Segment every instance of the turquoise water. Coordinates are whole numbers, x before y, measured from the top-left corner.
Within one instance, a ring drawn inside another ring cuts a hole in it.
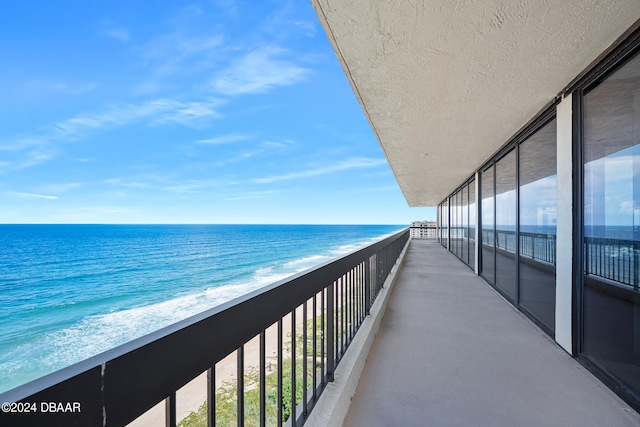
[[[405,227],[389,225],[0,225],[0,392],[4,391],[104,351],[278,280],[366,245]]]

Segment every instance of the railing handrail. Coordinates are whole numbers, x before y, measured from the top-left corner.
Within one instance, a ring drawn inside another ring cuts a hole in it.
[[[584,246],[584,274],[598,276],[625,285],[632,287],[637,291],[640,289],[640,240],[622,239],[607,237],[589,237],[585,236],[583,244]]]
[[[640,240],[622,239],[606,237],[605,238],[599,237],[590,237],[584,236],[584,243],[607,245],[616,246],[625,246],[632,247],[635,249],[640,249]]]
[[[0,402],[81,402],[82,413],[80,425],[123,425],[130,422],[273,324],[325,288],[351,268],[368,259],[382,249],[398,241],[403,246],[409,238],[409,227],[373,244],[289,277],[144,336],[1,394]],[[20,414],[16,421],[30,425],[29,414]]]

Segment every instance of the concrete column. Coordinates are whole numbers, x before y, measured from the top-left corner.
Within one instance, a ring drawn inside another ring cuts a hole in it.
[[[556,296],[555,319],[555,341],[568,352],[572,355],[572,310],[573,280],[572,276],[573,256],[573,225],[572,204],[573,198],[572,165],[573,161],[572,148],[572,95],[570,94],[561,101],[557,107],[556,115],[557,131],[557,226],[556,253]]]

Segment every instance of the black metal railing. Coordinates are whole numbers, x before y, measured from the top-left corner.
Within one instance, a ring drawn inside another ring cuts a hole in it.
[[[525,256],[533,260],[540,261],[555,265],[556,263],[556,234],[549,234],[525,232],[519,232],[520,246],[520,255]],[[496,230],[482,230],[482,244],[491,246],[495,245],[497,249],[512,253],[516,253],[516,235],[515,231]]]
[[[640,290],[640,241],[609,238],[584,237],[584,263],[583,267],[586,274],[600,277],[633,287],[636,290]],[[539,261],[556,265],[556,234],[547,234],[520,232],[520,255]],[[515,232],[500,230],[482,230],[482,236],[483,244],[491,246],[495,245],[499,249],[515,254]]]
[[[640,241],[606,238],[584,237],[584,268],[585,274],[593,275],[601,277],[627,285],[632,286],[635,290],[639,290],[640,248]]]
[[[121,426],[130,423],[164,401],[164,417],[166,426],[175,426],[178,418],[176,408],[181,398],[178,390],[206,372],[207,378],[202,408],[208,426],[222,424],[220,401],[216,386],[216,364],[236,351],[235,406],[232,423],[238,425],[302,425],[328,383],[333,380],[334,370],[340,362],[411,235],[408,228],[379,242],[266,287],[101,354],[1,394],[0,426]],[[245,359],[246,349],[255,343],[258,348],[258,366],[251,366]],[[250,393],[258,394],[257,410],[245,398]],[[267,355],[268,343],[275,343],[275,354]],[[257,381],[247,383],[248,372],[255,374]]]

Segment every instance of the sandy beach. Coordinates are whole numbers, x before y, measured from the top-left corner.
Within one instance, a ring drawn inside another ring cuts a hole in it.
[[[206,371],[177,391],[176,409],[178,423],[192,412],[197,410],[207,399],[207,375]],[[216,364],[216,390],[220,389],[224,382],[237,380],[237,352],[236,350]],[[134,427],[146,427],[164,425],[165,419],[165,402],[162,401],[128,425]],[[266,369],[268,374],[277,368],[277,323],[270,326],[265,332],[265,351],[267,363]],[[244,345],[244,360],[245,372],[250,369],[258,369],[260,364],[259,349],[260,338],[259,334]],[[291,315],[289,314],[283,318],[283,358],[290,358],[291,328]],[[301,305],[296,311],[296,335],[301,334],[303,325],[303,309]],[[312,303],[308,302],[307,311],[309,320],[313,310]],[[320,299],[318,295],[317,314],[320,314]],[[311,331],[309,331],[309,338],[311,338]]]

